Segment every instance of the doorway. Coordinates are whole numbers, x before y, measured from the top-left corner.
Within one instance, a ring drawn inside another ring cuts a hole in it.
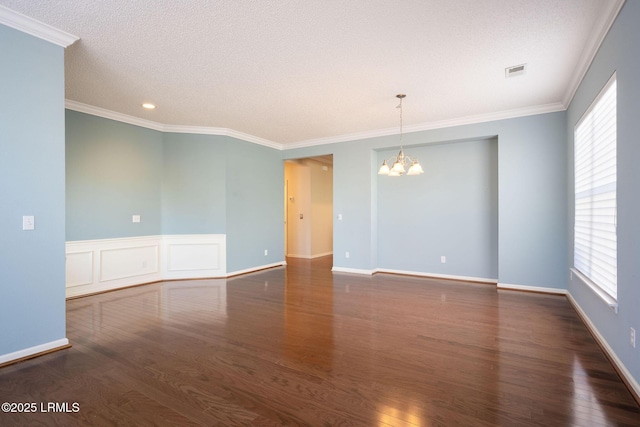
[[[333,155],[326,155],[285,161],[284,204],[285,219],[284,236],[285,257],[302,258],[310,259],[333,254]]]

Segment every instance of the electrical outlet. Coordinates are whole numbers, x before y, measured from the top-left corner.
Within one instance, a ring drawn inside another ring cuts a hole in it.
[[[446,263],[446,256],[442,255],[440,259],[441,263],[444,263],[442,264]]]
[[[349,251],[346,251],[345,254],[345,258],[349,258],[350,256],[350,255]]]
[[[139,215],[132,215],[132,222],[135,223],[140,223],[141,221],[141,216]]]
[[[268,256],[268,249],[265,249],[264,252],[264,256]]]
[[[630,344],[634,349],[636,346],[636,333],[635,329],[631,327],[630,330]]]

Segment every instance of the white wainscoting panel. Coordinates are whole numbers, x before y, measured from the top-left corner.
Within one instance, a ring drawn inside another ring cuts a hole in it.
[[[148,246],[126,247],[114,249],[107,249],[100,251],[100,281],[103,282],[151,274],[159,272],[159,243]]]
[[[163,278],[169,279],[226,277],[226,235],[221,234],[209,235],[171,235],[163,236]]]
[[[66,286],[71,287],[85,285],[89,285],[93,283],[93,251],[77,252],[69,252],[67,248],[66,261]]]
[[[66,242],[66,277],[67,297],[71,297],[110,290],[128,286],[161,280],[160,260],[161,236],[145,236],[139,237],[106,239]]]
[[[119,288],[169,279],[211,278],[226,277],[226,235],[172,235],[106,239],[66,242],[66,277],[67,297],[71,297],[106,291]]]

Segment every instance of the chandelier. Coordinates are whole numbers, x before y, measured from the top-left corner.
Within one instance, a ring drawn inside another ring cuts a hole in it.
[[[410,175],[418,175],[424,173],[424,171],[417,159],[404,154],[402,141],[403,133],[402,99],[407,96],[404,94],[399,94],[395,96],[400,99],[400,103],[396,108],[400,108],[400,151],[397,155],[383,161],[383,163],[378,172],[379,175],[396,176],[401,176],[405,174]],[[408,171],[405,170],[408,165],[409,167]],[[390,163],[392,166],[388,167]]]

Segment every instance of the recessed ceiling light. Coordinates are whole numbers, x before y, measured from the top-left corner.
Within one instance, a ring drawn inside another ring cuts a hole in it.
[[[143,103],[142,106],[143,108],[152,110],[153,109],[157,108],[156,107],[154,104],[150,103]]]

